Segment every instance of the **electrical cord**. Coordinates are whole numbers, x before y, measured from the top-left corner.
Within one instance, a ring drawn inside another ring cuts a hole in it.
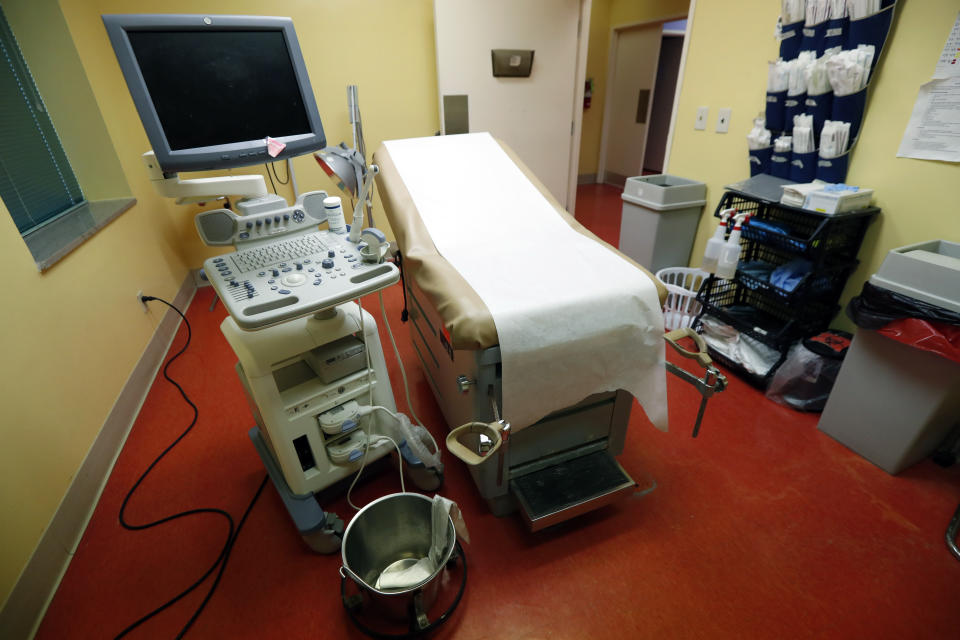
[[[435,450],[439,451],[439,447],[435,440],[416,415],[412,403],[404,365],[401,357],[390,325],[386,313],[381,291],[379,297],[381,311],[400,369],[408,407],[415,423],[423,428],[433,443]],[[351,497],[352,490],[363,471],[367,461],[367,455],[371,446],[369,442],[364,447],[364,452],[360,467],[354,477],[347,491],[347,502],[355,511],[360,509],[353,503]],[[397,413],[383,406],[374,405],[373,392],[373,385],[370,385],[368,394],[369,412],[376,410],[381,410],[388,413],[399,422],[400,418]],[[397,442],[388,436],[383,436],[392,442],[397,450],[400,469],[400,476],[401,490],[405,492],[404,480],[402,472],[403,457]],[[364,313],[361,300],[357,298],[356,302],[359,309],[361,334],[366,338],[364,320]],[[372,370],[369,350],[365,348],[366,362],[368,371]],[[378,433],[376,437],[381,437]]]
[[[134,524],[127,521],[125,512],[129,502],[136,490],[156,466],[196,425],[199,414],[198,408],[190,399],[180,384],[170,377],[168,370],[171,364],[184,353],[191,343],[192,329],[184,314],[174,305],[160,298],[152,296],[140,296],[144,303],[155,300],[162,303],[180,315],[187,329],[186,341],[177,353],[168,359],[163,368],[163,377],[177,389],[181,397],[191,408],[193,415],[188,427],[154,459],[129,490],[124,498],[118,515],[121,526],[128,530],[136,531],[151,528],[178,519],[193,515],[204,514],[214,514],[222,517],[228,522],[228,535],[223,547],[215,562],[210,566],[198,580],[172,598],[129,625],[114,637],[120,638],[171,606],[195,590],[215,571],[218,571],[213,582],[205,597],[176,637],[182,638],[198,618],[206,606],[218,586],[225,569],[237,537],[253,507],[264,489],[268,478],[266,473],[235,529],[232,516],[224,510],[216,508],[196,508],[166,516],[148,523]]]
[[[265,168],[267,176],[270,180],[271,186],[275,195],[278,195],[276,185],[268,163],[264,163]]]
[[[273,175],[276,180],[276,182],[282,185],[287,185],[290,181],[290,174],[288,169],[286,181],[281,181],[275,167],[275,161],[269,164],[270,170],[272,171]]]
[[[353,509],[359,511],[359,507],[354,504],[351,497],[352,491],[356,483],[360,477],[365,467],[368,457],[368,453],[371,446],[369,439],[369,433],[364,431],[368,438],[368,442],[364,446],[364,451],[360,466],[349,487],[347,493],[347,502]],[[384,435],[381,436],[391,441],[394,445],[397,451],[400,476],[401,491],[405,493],[405,487],[402,469],[403,459],[399,446],[396,441],[388,436]],[[357,297],[356,302],[359,310],[360,324],[360,330],[364,343],[366,342],[365,323],[364,312],[361,299]],[[364,348],[367,371],[372,371],[372,364],[369,350],[365,344]],[[374,385],[371,382],[368,386],[368,405],[373,406],[374,402],[373,389]]]
[[[405,281],[405,270],[403,264],[403,257],[401,251],[397,250],[395,256],[395,263],[400,272],[401,287],[403,298],[403,308],[401,312],[401,322],[407,322],[409,317],[406,282]]]
[[[405,393],[406,401],[412,417],[417,425],[423,427],[423,424],[416,414],[411,399],[409,387],[404,365],[386,313],[381,289],[378,293],[382,318],[383,318],[393,349],[399,365]],[[437,446],[434,439],[435,448]]]
[[[364,446],[364,453],[361,465],[354,477],[348,489],[347,496],[347,502],[353,509],[358,511],[361,509],[352,502],[351,495],[353,488],[360,477],[367,461],[367,453],[372,446],[378,446],[379,442],[371,443],[369,438],[367,442]],[[401,488],[401,492],[405,493],[405,487],[403,475],[403,459],[401,451],[398,444],[392,437],[382,434],[375,434],[373,437],[374,440],[382,438],[390,441],[394,446],[398,455],[398,466]]]

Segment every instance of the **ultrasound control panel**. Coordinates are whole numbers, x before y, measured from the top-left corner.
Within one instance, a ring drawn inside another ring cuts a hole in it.
[[[267,213],[241,217],[228,210],[207,211],[197,215],[197,227],[207,244],[235,244],[237,251],[207,259],[204,263],[204,271],[231,315],[242,329],[254,330],[313,313],[379,290],[399,281],[399,270],[394,264],[365,262],[360,253],[361,243],[351,243],[347,236],[317,229],[318,220],[296,206],[269,211],[270,224],[267,232]]]

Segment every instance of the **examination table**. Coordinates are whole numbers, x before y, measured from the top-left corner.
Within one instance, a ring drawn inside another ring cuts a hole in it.
[[[422,368],[449,426],[494,424],[497,434],[467,429],[457,442],[448,439],[448,447],[468,463],[478,489],[495,515],[504,515],[519,509],[532,530],[538,530],[608,503],[637,486],[613,458],[622,452],[633,399],[625,390],[596,393],[543,417],[534,424],[510,432],[509,415],[501,415],[503,393],[500,343],[493,317],[483,300],[454,267],[440,254],[425,226],[415,203],[386,145],[375,152],[374,161],[379,167],[378,190],[397,243],[411,338]],[[575,231],[605,247],[645,273],[655,285],[660,308],[668,291],[645,269],[600,240],[568,214],[511,150],[498,141],[502,149],[550,204],[558,216]],[[723,390],[714,377],[714,389]]]

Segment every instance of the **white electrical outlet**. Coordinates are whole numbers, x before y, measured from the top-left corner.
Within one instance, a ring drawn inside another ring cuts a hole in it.
[[[707,126],[707,122],[709,110],[709,107],[698,107],[696,115],[695,126],[694,125],[695,130],[705,130]]]
[[[718,117],[716,127],[716,132],[721,133],[727,133],[729,128],[729,124],[732,108],[723,108],[718,110]]]
[[[142,290],[137,292],[137,300],[143,308],[144,313],[147,313],[149,311],[147,303],[142,298],[143,294]]]

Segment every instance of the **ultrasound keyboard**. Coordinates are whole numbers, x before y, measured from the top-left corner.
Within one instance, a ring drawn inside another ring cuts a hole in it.
[[[399,281],[399,269],[393,264],[363,262],[357,243],[350,242],[347,236],[325,230],[317,231],[317,221],[304,220],[303,216],[292,215],[284,227],[282,214],[272,217],[271,236],[252,237],[245,229],[257,220],[238,216],[231,211],[217,210],[198,214],[197,225],[208,244],[229,244],[224,240],[233,240],[240,250],[207,259],[204,263],[204,272],[238,325],[245,330],[254,330],[313,313],[379,290]]]
[[[312,255],[327,251],[327,247],[321,240],[318,234],[309,234],[289,240],[279,241],[258,248],[239,251],[232,258],[242,272],[261,269],[275,263],[286,260],[296,260]]]

